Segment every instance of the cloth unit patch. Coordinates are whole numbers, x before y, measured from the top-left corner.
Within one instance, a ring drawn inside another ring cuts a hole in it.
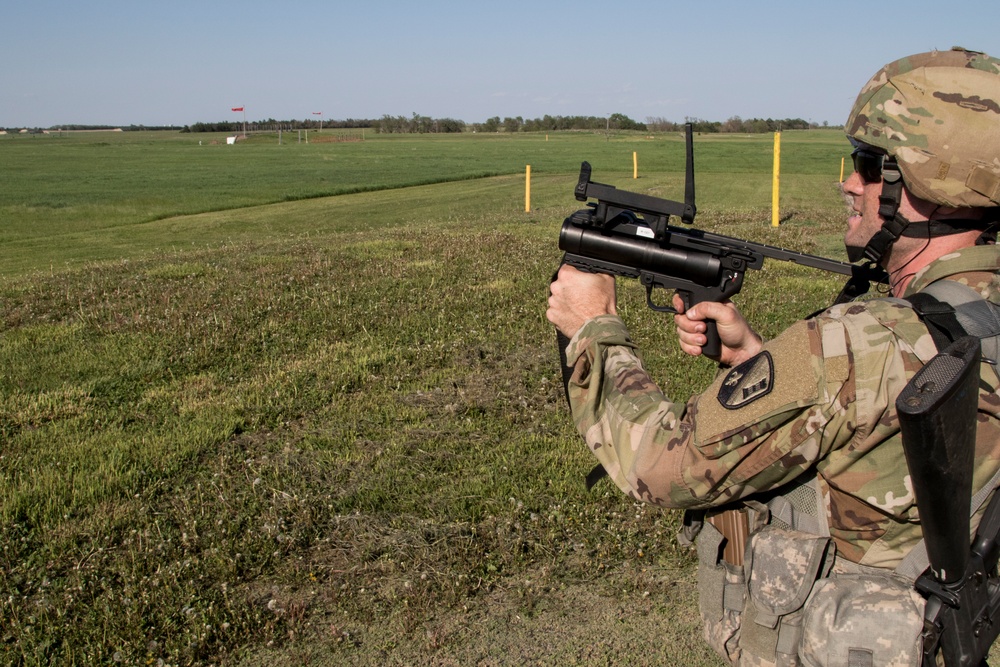
[[[720,387],[717,398],[723,407],[730,410],[739,409],[768,394],[772,391],[773,385],[774,367],[772,357],[768,351],[763,351],[734,368],[729,372]]]

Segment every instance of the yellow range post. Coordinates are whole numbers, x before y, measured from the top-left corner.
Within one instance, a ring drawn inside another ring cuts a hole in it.
[[[779,213],[780,171],[780,132],[775,132],[774,137],[772,191],[772,227],[778,227],[780,218]]]
[[[530,203],[530,188],[531,172],[531,168],[530,164],[526,166],[525,194],[525,212],[529,214],[531,210]]]

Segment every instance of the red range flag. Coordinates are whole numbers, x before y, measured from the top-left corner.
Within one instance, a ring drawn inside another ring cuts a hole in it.
[[[312,112],[313,115],[322,115],[323,112]]]
[[[240,112],[244,111],[244,107],[242,106],[240,107],[233,107],[232,110],[234,112]]]

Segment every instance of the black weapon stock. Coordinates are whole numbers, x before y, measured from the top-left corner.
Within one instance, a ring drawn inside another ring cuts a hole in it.
[[[670,226],[670,217],[675,216],[690,225],[696,215],[692,131],[689,123],[686,128],[686,160],[685,199],[683,203],[616,189],[612,186],[591,181],[591,166],[586,161],[582,165],[575,196],[578,201],[598,200],[565,219],[560,233],[559,248],[565,252],[563,262],[584,270],[637,279],[646,287],[648,306],[656,311],[676,312],[670,305],[653,303],[653,287],[676,290],[687,308],[703,301],[722,301],[740,292],[746,270],[760,270],[765,258],[787,261],[851,277],[837,302],[848,300],[866,292],[871,282],[885,280],[885,272],[876,265],[855,265],[686,227]],[[706,333],[708,340],[702,351],[709,356],[719,356],[721,346],[715,321],[708,321]]]
[[[940,650],[946,667],[983,665],[990,646],[1000,632],[1000,584],[996,577],[1000,529],[1000,495],[993,496],[970,547],[970,521],[981,355],[979,338],[963,337],[951,344],[915,374],[896,400],[905,456],[912,481],[930,567],[916,582],[916,587],[927,599],[923,637],[924,665],[935,665],[935,654]]]

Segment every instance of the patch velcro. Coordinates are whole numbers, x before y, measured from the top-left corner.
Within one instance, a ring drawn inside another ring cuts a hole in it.
[[[772,358],[769,352],[765,350],[734,368],[727,375],[720,386],[717,398],[723,407],[730,410],[737,410],[770,393],[773,389],[774,371],[774,366]]]

